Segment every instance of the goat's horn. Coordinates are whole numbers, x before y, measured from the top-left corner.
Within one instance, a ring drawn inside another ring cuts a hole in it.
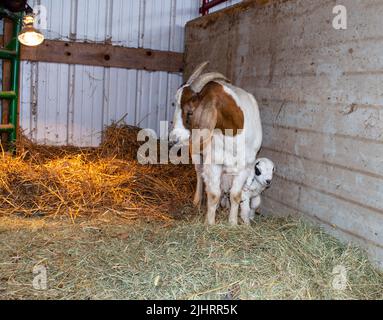
[[[187,82],[187,85],[189,85],[193,83],[202,73],[209,63],[209,61],[206,61],[197,66],[196,69],[195,69]]]
[[[229,81],[225,76],[220,73],[216,72],[211,72],[213,73],[208,73],[204,74],[195,80],[190,86],[191,90],[196,93],[198,93],[202,91],[202,90],[209,82],[217,80],[225,81],[229,82]]]

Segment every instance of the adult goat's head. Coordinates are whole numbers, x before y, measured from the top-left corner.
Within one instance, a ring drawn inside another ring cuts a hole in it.
[[[214,72],[203,74],[203,72],[209,63],[210,62],[205,62],[198,65],[186,83],[179,88],[176,95],[176,108],[174,116],[174,127],[170,135],[170,142],[176,144],[180,143],[182,144],[187,143],[190,137],[191,131],[193,128],[193,118],[195,111],[201,104],[201,96],[200,94],[203,89],[209,82],[216,81],[228,81],[226,77],[220,73]]]

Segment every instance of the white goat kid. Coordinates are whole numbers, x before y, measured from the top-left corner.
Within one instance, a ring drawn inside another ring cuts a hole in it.
[[[261,204],[261,193],[266,189],[270,187],[275,169],[274,163],[270,159],[264,158],[257,159],[257,161],[252,173],[248,178],[242,190],[240,208],[240,215],[244,223],[248,225],[255,216],[256,209],[258,209]],[[230,205],[229,195],[233,178],[232,175],[224,174],[222,178],[221,187],[223,192],[223,196],[221,199],[221,206],[228,209]]]
[[[208,212],[207,213],[207,222],[211,225],[215,223],[215,217],[221,194],[221,174],[225,172],[233,175],[230,193],[231,208],[229,222],[233,225],[238,224],[238,213],[242,189],[255,164],[255,160],[262,142],[262,130],[258,105],[253,96],[249,93],[228,83],[222,75],[215,73],[200,74],[208,63],[204,63],[198,67],[186,84],[179,89],[176,96],[177,104],[174,119],[174,128],[170,135],[170,141],[178,143],[188,143],[191,139],[191,147],[192,159],[203,157],[202,174],[197,174],[199,181],[195,199],[197,203],[201,198],[201,175],[206,186]],[[207,138],[200,131],[209,132]],[[200,150],[202,136],[203,148]],[[232,133],[225,133],[228,128]],[[199,130],[195,136],[195,129]]]

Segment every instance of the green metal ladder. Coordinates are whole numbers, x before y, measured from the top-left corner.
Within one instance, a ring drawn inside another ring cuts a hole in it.
[[[12,40],[2,48],[0,50],[0,59],[5,60],[9,60],[11,63],[11,81],[10,91],[0,91],[0,99],[10,101],[9,106],[9,115],[7,123],[3,124],[2,119],[3,108],[0,106],[0,134],[5,132],[9,133],[8,139],[11,144],[15,143],[17,136],[18,110],[19,98],[19,81],[20,59],[20,44],[18,40],[18,35],[22,27],[22,14],[14,14],[4,10],[3,8],[0,8],[0,12],[1,16],[6,17],[12,20],[13,24]]]

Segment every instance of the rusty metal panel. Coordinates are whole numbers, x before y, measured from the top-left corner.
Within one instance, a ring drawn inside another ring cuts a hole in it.
[[[212,13],[220,10],[225,9],[231,6],[241,2],[243,0],[229,0],[216,6],[209,10],[209,13]]]
[[[104,126],[119,120],[127,114],[126,120],[130,124],[153,129],[159,133],[159,120],[172,120],[174,92],[182,82],[182,75],[163,72],[154,72],[85,66],[72,66],[56,64],[23,62],[22,67],[21,126],[30,137],[40,143],[59,145],[97,146],[100,141],[100,134]],[[174,0],[36,0],[28,2],[33,6],[42,4],[47,10],[47,28],[45,32],[48,39],[68,40],[107,43],[122,46],[184,52],[184,26],[186,22],[198,16],[199,2],[194,0],[179,1]]]
[[[312,0],[292,1],[279,0],[270,5],[261,6],[253,2],[247,2],[188,23],[186,33],[186,75],[196,64],[206,60],[211,60],[210,69],[219,71],[230,77],[234,83],[253,93],[259,102],[264,130],[262,155],[269,157],[278,165],[274,186],[265,194],[262,210],[266,214],[303,216],[320,225],[343,240],[352,241],[364,247],[374,261],[383,266],[383,103],[382,95],[383,79],[383,38],[381,32],[383,25],[383,2],[374,0],[346,0],[341,3],[347,8],[348,20],[347,30],[336,30],[332,24],[334,18],[333,9],[337,2],[333,0],[319,1]]]

